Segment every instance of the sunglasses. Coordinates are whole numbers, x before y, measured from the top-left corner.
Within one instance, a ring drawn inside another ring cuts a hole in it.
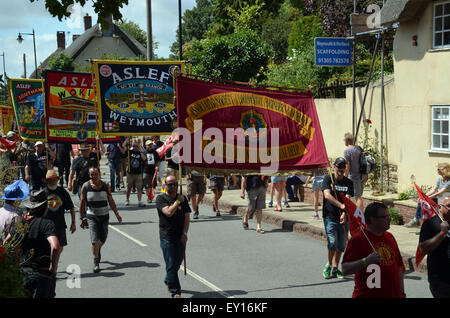
[[[167,183],[166,186],[178,186],[178,185],[177,181],[176,183]]]

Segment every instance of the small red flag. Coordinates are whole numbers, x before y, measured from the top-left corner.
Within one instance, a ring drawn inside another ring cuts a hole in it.
[[[340,193],[340,195],[345,205],[345,210],[347,211],[348,215],[349,227],[350,233],[352,236],[363,228],[365,229],[366,227],[365,219],[364,214],[361,209],[356,206],[353,202],[342,193]]]
[[[174,145],[175,138],[173,136],[169,136],[169,137],[164,143],[161,147],[157,148],[156,151],[160,157],[161,160],[164,156],[167,150],[173,147]]]
[[[2,137],[0,137],[0,143],[7,148],[11,148],[15,146],[16,145],[16,141],[11,141]]]
[[[431,199],[418,187],[416,183],[414,183],[416,189],[419,196],[419,203],[421,207],[423,214],[422,223],[426,220],[432,217],[436,214],[438,214],[439,207],[438,204]],[[419,244],[416,251],[416,266],[418,266],[423,259],[424,257],[420,249],[420,242]]]

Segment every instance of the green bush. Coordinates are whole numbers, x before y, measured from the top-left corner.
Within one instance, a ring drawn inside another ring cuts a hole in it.
[[[398,200],[406,200],[410,198],[409,194],[405,192],[401,192],[403,193],[399,193],[398,196]]]
[[[401,225],[405,222],[403,222],[403,217],[400,213],[399,210],[393,207],[389,207],[388,209],[391,217],[391,224],[396,225]]]

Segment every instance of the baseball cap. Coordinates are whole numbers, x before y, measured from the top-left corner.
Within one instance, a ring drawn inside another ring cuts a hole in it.
[[[334,165],[337,166],[341,166],[346,164],[347,162],[343,157],[339,157],[335,160]]]
[[[153,143],[152,142],[151,140],[147,140],[145,143],[146,146]]]
[[[37,141],[35,144],[35,146],[43,145],[45,144],[41,141]]]
[[[56,172],[55,170],[48,170],[46,174],[46,179],[57,178],[59,178],[59,176]]]

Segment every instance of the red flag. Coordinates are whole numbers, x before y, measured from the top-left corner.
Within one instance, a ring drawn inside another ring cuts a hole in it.
[[[11,141],[2,137],[0,137],[0,143],[7,148],[11,148],[15,146],[16,145],[16,141]]]
[[[438,204],[431,199],[418,187],[416,183],[414,183],[416,189],[419,196],[419,203],[421,207],[423,214],[422,223],[426,220],[432,217],[436,214],[438,214],[439,207]],[[423,259],[424,257],[420,249],[420,242],[419,244],[416,251],[416,266],[418,266]]]
[[[340,195],[345,205],[345,209],[348,213],[349,229],[352,236],[363,228],[365,229],[366,227],[365,219],[364,214],[353,202],[342,193],[340,193]]]
[[[169,136],[162,146],[156,149],[156,151],[162,160],[167,150],[173,147],[174,146],[173,141],[174,143],[175,139],[173,136]]]

